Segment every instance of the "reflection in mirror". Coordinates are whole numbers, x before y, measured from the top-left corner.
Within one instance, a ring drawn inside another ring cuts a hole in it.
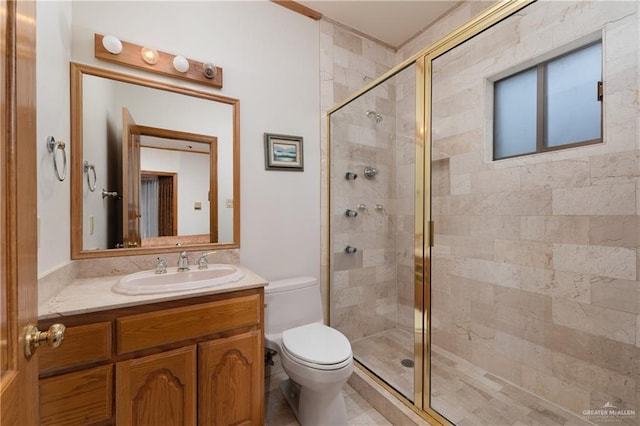
[[[136,195],[123,196],[123,200],[127,200],[127,211],[122,211],[127,219],[123,219],[123,223],[132,223],[132,230],[124,234],[123,239],[125,246],[157,247],[168,244],[178,236],[193,244],[214,243],[218,242],[217,173],[217,137],[137,125],[139,136],[138,154],[139,160],[135,166],[136,170],[134,179],[139,180],[139,190]],[[129,175],[126,181],[133,178]]]
[[[173,251],[186,249],[239,248],[239,171],[238,100],[178,87],[72,63],[72,258],[95,257]],[[99,189],[92,192],[85,175],[92,172],[90,181]],[[93,170],[85,171],[84,161],[93,166]]]

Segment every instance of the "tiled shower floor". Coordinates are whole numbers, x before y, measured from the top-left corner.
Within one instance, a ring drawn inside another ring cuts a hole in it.
[[[568,412],[496,377],[485,371],[436,347],[432,347],[432,406],[441,414],[457,425],[492,426],[557,425],[587,425],[591,424]],[[354,357],[401,393],[413,399],[413,369],[402,366],[400,361],[406,358],[413,359],[413,335],[405,330],[393,329],[352,342]]]
[[[405,367],[400,363],[404,359],[413,359],[413,334],[400,329],[393,329],[352,341],[352,350],[356,359],[365,366],[410,400],[413,400],[413,378],[414,372],[413,368]]]

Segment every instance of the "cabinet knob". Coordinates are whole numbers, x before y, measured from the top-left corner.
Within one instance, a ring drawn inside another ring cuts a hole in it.
[[[56,348],[60,346],[63,343],[66,327],[62,324],[57,323],[52,325],[46,332],[39,331],[36,325],[31,324],[26,327],[25,332],[25,357],[30,358],[41,343],[46,341],[49,346]]]

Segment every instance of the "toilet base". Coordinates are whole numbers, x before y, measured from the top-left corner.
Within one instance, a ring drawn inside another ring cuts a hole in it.
[[[347,426],[347,421],[346,408],[342,391],[330,396],[322,394],[303,388],[291,379],[287,379],[280,382],[279,387],[283,395],[301,426]]]
[[[279,388],[283,396],[287,402],[289,406],[293,412],[296,418],[298,418],[298,408],[299,402],[300,386],[296,383],[289,379],[284,379],[279,384]]]

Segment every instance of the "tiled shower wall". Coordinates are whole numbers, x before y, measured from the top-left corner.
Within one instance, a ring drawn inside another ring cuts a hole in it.
[[[369,91],[334,114],[331,124],[331,224],[332,286],[331,323],[353,340],[399,326],[413,328],[413,269],[415,173],[415,70],[413,66]],[[336,26],[326,24],[323,28],[323,34],[330,33],[335,61],[331,70],[326,76],[333,75],[332,88],[341,96],[345,98],[391,67],[370,59],[363,59],[362,54],[376,57],[378,61],[392,63],[393,52]],[[366,179],[363,172],[366,166],[376,167],[379,172],[375,179]],[[379,123],[366,115],[366,111],[373,111],[383,117]],[[356,181],[348,181],[343,177],[347,171],[358,173]],[[343,249],[348,245],[356,247],[359,252],[347,255]],[[353,219],[344,215],[346,209],[357,211],[359,215]],[[357,209],[360,204],[366,205],[366,209]]]
[[[334,114],[331,124],[331,242],[333,278],[331,284],[331,324],[352,340],[379,332],[394,327],[397,314],[396,268],[395,255],[396,242],[395,231],[396,214],[393,199],[395,184],[395,97],[396,87],[393,81],[388,81],[349,104]],[[378,174],[372,179],[365,178],[363,171],[368,165],[377,168]],[[378,122],[366,115],[366,111],[374,111],[382,116],[382,121]],[[345,172],[357,173],[357,180],[345,180]],[[358,212],[358,217],[346,217],[345,212],[347,208]],[[359,250],[353,254],[345,253],[344,248],[349,245]],[[367,207],[358,209],[361,204]]]
[[[390,235],[388,225],[392,220],[390,211],[379,212],[374,209],[376,202],[384,205],[392,184],[389,172],[392,167],[392,151],[388,145],[391,133],[395,130],[395,116],[384,113],[392,110],[392,101],[395,97],[395,87],[389,87],[382,93],[366,97],[344,114],[346,119],[343,128],[333,128],[331,132],[343,133],[345,144],[333,149],[332,158],[341,160],[326,165],[327,154],[326,116],[322,117],[322,190],[321,207],[326,212],[328,202],[327,173],[331,168],[342,177],[347,170],[359,174],[357,181],[349,182],[342,178],[332,183],[332,193],[336,184],[342,184],[342,194],[332,200],[332,223],[338,235],[332,235],[331,256],[335,252],[341,254],[347,244],[357,247],[359,251],[356,255],[344,256],[337,275],[333,275],[332,288],[331,324],[353,339],[370,332],[381,331],[395,319],[396,297],[388,287],[390,276],[386,264],[384,247]],[[321,79],[321,106],[323,111],[327,111],[394,66],[395,55],[393,50],[355,34],[337,24],[322,19],[320,23]],[[322,256],[323,273],[327,272],[328,223],[322,214]],[[371,165],[381,170],[375,180],[369,181],[364,178],[363,167]],[[366,110],[378,110],[384,117],[380,124],[365,115]],[[328,275],[322,276],[323,300],[327,303]],[[358,211],[358,218],[348,218],[343,214],[347,208]],[[367,212],[356,210],[359,203],[367,203]],[[378,315],[374,315],[375,306],[379,306]],[[332,260],[332,270],[337,264]],[[365,261],[365,243],[367,248]]]
[[[433,62],[433,211],[435,227],[432,286],[432,343],[581,416],[584,410],[599,409],[609,402],[619,408],[640,411],[640,316],[639,247],[640,177],[639,92],[640,66],[638,2],[567,2],[539,1]],[[603,34],[604,143],[498,161],[491,161],[489,77],[599,31]]]
[[[331,133],[331,193],[332,281],[332,324],[353,339],[370,335],[402,325],[407,328],[413,328],[413,296],[415,165],[415,67],[411,66],[347,105],[333,115]],[[367,165],[378,168],[378,174],[372,179],[367,179],[362,172]],[[383,118],[379,123],[365,114],[373,110]],[[350,182],[344,178],[346,172],[358,173],[358,179]],[[348,244],[359,249],[356,254],[348,254],[343,251]],[[358,217],[347,217],[344,212],[348,208],[358,212]]]
[[[391,49],[357,34],[337,24],[323,19],[320,23],[321,111],[329,110],[402,61],[467,21],[493,2],[490,1],[461,2],[444,16],[396,52]],[[386,205],[386,215],[394,214],[399,211],[412,213],[391,218],[398,242],[394,253],[387,252],[387,256],[395,257],[397,264],[397,284],[394,302],[388,291],[380,292],[380,299],[374,303],[394,303],[395,307],[386,307],[384,326],[398,326],[412,328],[414,324],[413,297],[413,257],[414,233],[413,204],[415,196],[414,159],[415,145],[415,71],[409,72],[405,71],[395,78],[397,86],[396,122],[396,148],[393,152],[396,177],[393,186],[395,200],[392,205]],[[371,308],[373,288],[361,280],[350,279],[345,272],[341,278],[343,291],[348,286],[352,289],[339,295],[348,299],[342,302],[342,311],[349,310],[358,294],[368,294],[367,299],[361,299],[363,309]],[[330,302],[327,293],[329,284],[328,269],[328,225],[326,215],[322,215],[321,231],[322,257],[321,262],[322,268],[321,285],[325,304]],[[327,176],[327,154],[326,116],[323,115],[321,128],[322,174],[321,208],[326,212],[328,199]],[[337,295],[332,296],[332,318],[336,313],[334,304],[338,301]],[[353,329],[353,336],[361,335],[356,331],[360,325],[355,324],[348,326]],[[395,312],[396,318],[391,322],[391,312]],[[340,328],[349,323],[344,318]],[[382,331],[382,327],[373,327],[372,330]],[[377,280],[386,279],[379,273]],[[333,247],[331,253],[341,249]],[[336,319],[331,319],[334,326]]]

